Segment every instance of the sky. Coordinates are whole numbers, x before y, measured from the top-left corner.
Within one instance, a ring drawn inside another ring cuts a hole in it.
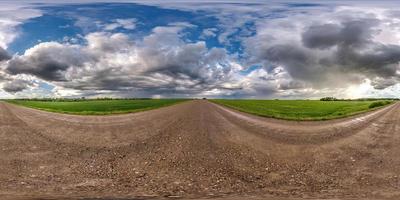
[[[281,99],[316,99],[327,96],[342,98],[358,98],[377,97],[400,98],[400,2],[359,0],[355,1],[256,1],[212,0],[199,2],[182,0],[170,1],[45,1],[24,1],[0,1],[0,98],[24,98],[65,97],[72,98],[85,97],[90,98],[107,97],[193,98],[197,97],[218,98]]]

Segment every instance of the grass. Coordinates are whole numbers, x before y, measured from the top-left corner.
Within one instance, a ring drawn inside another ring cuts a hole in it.
[[[129,113],[147,110],[154,109],[175,104],[186,100],[182,99],[154,99],[136,100],[129,99],[131,100],[92,100],[70,101],[51,101],[29,100],[7,100],[7,102],[37,109],[53,112],[72,114],[85,115],[97,115],[116,114]]]
[[[387,104],[388,103],[376,103],[377,101],[330,101],[308,100],[234,100],[218,99],[210,101],[245,112],[261,116],[290,120],[324,120],[340,118],[349,116],[372,110],[376,109]]]
[[[371,103],[369,106],[370,110],[372,108],[384,106],[391,103],[391,101],[378,101]]]

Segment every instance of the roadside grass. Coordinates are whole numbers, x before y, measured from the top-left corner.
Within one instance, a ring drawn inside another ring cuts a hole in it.
[[[393,102],[389,101],[377,101],[372,103],[369,105],[369,107],[370,109],[378,107],[384,106]]]
[[[100,115],[115,114],[130,113],[154,109],[175,104],[182,102],[187,100],[185,99],[139,99],[141,100],[133,99],[127,99],[129,100],[121,99],[115,99],[111,100],[91,100],[69,101],[52,101],[30,100],[7,100],[7,102],[28,107],[52,112],[64,113],[68,114],[87,115]]]
[[[393,102],[394,101],[330,101],[308,100],[237,100],[215,99],[210,101],[219,104],[244,112],[261,116],[289,120],[326,120],[346,117],[377,109]]]

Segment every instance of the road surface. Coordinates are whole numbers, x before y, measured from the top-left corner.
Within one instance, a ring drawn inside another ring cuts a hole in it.
[[[0,199],[116,199],[190,198],[207,199],[211,198],[224,199],[290,199],[313,198],[342,199],[400,199],[400,102],[379,110],[343,119],[312,122],[300,122],[271,119],[254,116],[229,109],[204,100],[194,100],[150,111],[128,114],[104,116],[80,116],[51,113],[0,102]]]

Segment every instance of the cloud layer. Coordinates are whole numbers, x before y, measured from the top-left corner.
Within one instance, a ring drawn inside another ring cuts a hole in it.
[[[14,30],[25,20],[43,14],[36,9],[15,7],[28,13],[19,18],[12,14],[0,15],[0,86],[7,92],[16,96],[30,96],[34,92],[43,92],[34,95],[75,96],[161,97],[198,97],[202,96],[242,98],[317,98],[325,95],[343,97],[384,96],[395,96],[398,91],[400,78],[400,18],[399,11],[384,7],[376,9],[354,5],[348,6],[316,4],[302,5],[277,3],[269,5],[259,3],[245,4],[216,3],[211,5],[198,3],[176,4],[165,4],[157,1],[157,9],[167,9],[168,16],[165,20],[173,19],[171,12],[181,10],[194,16],[200,22],[196,25],[187,21],[180,21],[164,25],[156,24],[150,30],[143,30],[143,20],[146,16],[136,18],[119,16],[101,21],[84,16],[75,16],[71,18],[76,28],[82,29],[82,33],[71,37],[64,37],[57,40],[39,41],[23,52],[10,53],[8,47],[19,34],[5,36]],[[5,15],[12,23],[5,28],[8,32],[1,31],[1,20]],[[361,93],[354,92],[362,88],[369,88]],[[85,9],[90,13],[90,7]],[[214,21],[200,21],[205,19]]]

